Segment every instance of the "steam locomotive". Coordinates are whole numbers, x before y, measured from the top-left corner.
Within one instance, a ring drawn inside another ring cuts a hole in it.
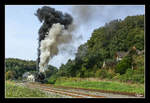
[[[36,74],[35,72],[35,82],[46,83],[48,81],[46,79],[46,75],[45,74],[41,72],[37,72]]]
[[[46,83],[47,82],[46,79],[46,74],[42,72],[39,72],[39,64],[40,58],[37,58],[36,63],[36,68],[37,72],[35,74],[35,82]],[[39,51],[37,52],[39,53]],[[39,50],[39,49],[38,48],[38,50]],[[40,54],[38,54],[38,55],[39,55]]]

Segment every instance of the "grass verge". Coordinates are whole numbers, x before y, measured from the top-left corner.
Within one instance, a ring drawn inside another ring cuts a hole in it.
[[[41,91],[37,89],[32,89],[22,86],[15,85],[17,84],[14,82],[6,81],[6,85],[4,86],[6,86],[5,97],[8,98],[17,98],[15,97],[19,98],[18,97],[22,98],[27,97],[32,97],[30,98],[35,97],[33,98],[38,97],[53,97],[53,95],[46,94],[46,93]],[[56,95],[55,97],[57,97]]]
[[[113,81],[93,81],[83,80],[75,78],[58,78],[56,82],[55,83],[56,86],[66,86],[80,88],[92,89],[103,90],[109,91],[120,92],[135,93],[140,94],[144,94],[144,84],[132,84],[124,83]]]

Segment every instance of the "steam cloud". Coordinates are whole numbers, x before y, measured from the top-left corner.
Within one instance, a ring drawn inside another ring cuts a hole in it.
[[[73,6],[71,9],[73,13],[77,16],[78,19],[79,17],[78,22],[79,23],[87,23],[92,17],[96,10],[96,8],[91,6],[83,5],[85,6]]]
[[[72,39],[71,31],[72,31],[74,26],[71,25],[73,21],[73,17],[66,13],[65,14],[61,13],[63,12],[57,11],[53,8],[46,6],[45,6],[40,9],[40,7],[35,14],[38,17],[39,21],[43,23],[43,24],[39,30],[39,41],[38,54],[37,65],[37,69],[41,71],[39,72],[44,72],[47,67],[49,60],[54,56],[58,54],[58,47],[60,44],[67,43]]]
[[[40,49],[41,53],[40,58],[40,62],[39,66],[40,68],[40,72],[44,72],[47,67],[47,65],[49,61],[49,59],[50,59],[54,56],[58,54],[58,45],[62,44],[63,43],[67,43],[71,41],[72,37],[68,31],[64,29],[64,26],[59,23],[55,24],[54,23],[49,31],[48,35],[46,36],[44,40],[41,41],[41,45]]]

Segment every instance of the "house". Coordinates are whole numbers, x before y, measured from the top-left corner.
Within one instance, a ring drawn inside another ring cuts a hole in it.
[[[22,76],[22,77],[25,81],[30,74],[30,72],[25,72]]]
[[[32,82],[36,81],[35,80],[34,74],[33,76],[32,74],[28,76],[27,79],[28,81]]]
[[[140,51],[141,50],[138,50],[136,51],[138,55],[144,54],[144,50]]]
[[[144,50],[140,50],[142,51],[138,50],[134,45],[132,48],[132,50],[134,50],[137,56],[138,55],[144,54]]]
[[[105,60],[104,61],[102,67],[103,68],[111,68],[109,67],[113,68],[116,64],[116,61],[112,60],[107,60],[109,59]]]
[[[35,80],[35,79],[34,75],[29,72],[25,72],[27,73],[24,73],[22,77],[23,79],[23,81],[29,81],[34,82]]]
[[[127,56],[128,52],[126,52],[120,51],[122,52],[116,52],[115,54],[115,58],[117,62],[121,60],[122,60],[123,57]]]

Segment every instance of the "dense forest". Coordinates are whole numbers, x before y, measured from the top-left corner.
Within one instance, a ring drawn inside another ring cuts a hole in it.
[[[58,77],[82,77],[80,78],[89,77],[95,77],[103,79],[113,79],[122,81],[126,82],[130,81],[131,82],[137,82],[144,83],[144,51],[144,38],[144,15],[138,15],[134,16],[129,16],[127,17],[123,20],[114,20],[108,23],[107,23],[102,27],[98,28],[94,30],[90,39],[85,43],[79,46],[76,56],[74,60],[69,59],[67,63],[66,64],[62,64],[60,68],[58,70],[56,67],[50,66],[46,72],[49,83],[50,83],[54,82],[57,78]],[[6,78],[12,78],[21,79],[22,74],[28,71],[32,72],[36,72],[36,65],[35,61],[27,61],[16,59],[9,58],[7,59],[6,60]],[[123,52],[127,54],[122,59],[122,60],[117,61],[116,58],[116,53],[118,52]]]

